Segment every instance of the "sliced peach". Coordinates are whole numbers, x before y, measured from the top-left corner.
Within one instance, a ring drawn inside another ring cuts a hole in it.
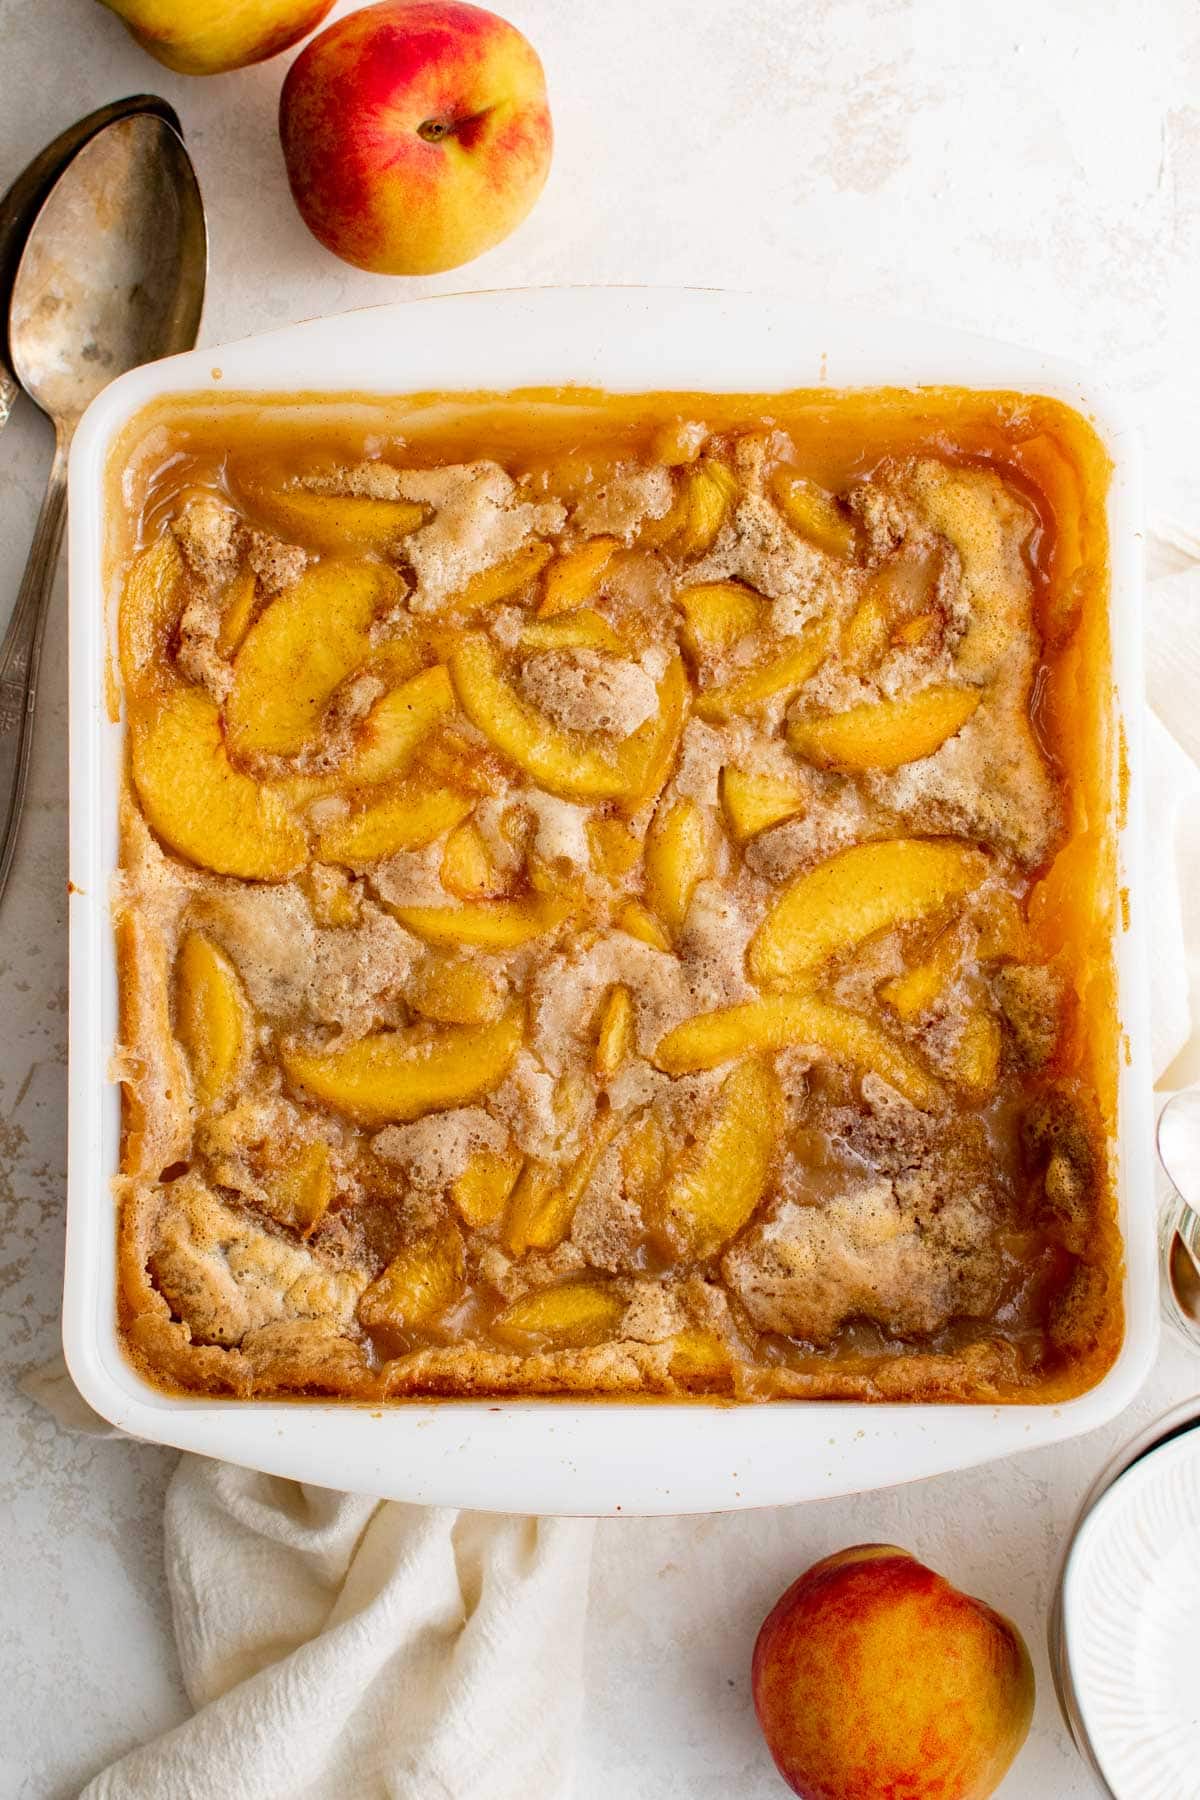
[[[419,744],[412,763],[413,772],[427,784],[453,787],[462,793],[480,797],[498,792],[508,776],[503,759],[488,746],[484,746],[451,721],[442,725]]]
[[[189,931],[182,940],[176,962],[176,1033],[187,1054],[193,1077],[193,1092],[198,1105],[207,1110],[219,1105],[233,1089],[246,1058],[249,1033],[248,1007],[238,974],[228,957],[200,932]]]
[[[856,535],[853,520],[839,506],[834,496],[793,470],[781,466],[774,474],[771,485],[773,497],[787,521],[797,533],[826,553],[844,560],[853,560],[856,547]]]
[[[233,577],[222,599],[221,621],[218,634],[217,647],[222,656],[231,657],[235,654],[245,637],[253,617],[258,598],[257,578],[252,568],[244,567]]]
[[[927,611],[903,621],[897,625],[891,636],[894,643],[907,647],[918,645],[924,642],[936,631],[938,624],[938,614],[934,611]]]
[[[954,1077],[976,1097],[991,1095],[995,1090],[1002,1048],[1002,1035],[999,1023],[986,1008],[978,1007],[967,1013],[954,1055]]]
[[[683,470],[677,508],[679,523],[670,546],[681,557],[702,556],[710,549],[727,518],[739,491],[737,479],[728,467],[714,458],[705,456]]]
[[[612,1336],[625,1312],[625,1303],[611,1284],[598,1280],[575,1280],[530,1291],[506,1307],[491,1323],[494,1335],[518,1348],[576,1348],[596,1344]]]
[[[876,769],[889,771],[931,755],[966,724],[982,701],[982,689],[936,684],[900,698],[865,703],[839,713],[806,715],[789,722],[787,739],[794,750],[818,766],[862,771]]]
[[[346,871],[341,868],[314,862],[298,877],[298,883],[308,898],[315,924],[323,928],[343,928],[356,924],[359,917],[359,896]]]
[[[570,900],[564,896],[532,894],[521,899],[482,901],[454,906],[391,906],[387,908],[403,925],[430,944],[448,946],[472,946],[497,950],[516,948],[556,929],[570,914]]]
[[[712,1068],[759,1050],[775,1051],[793,1044],[810,1044],[835,1058],[878,1073],[914,1105],[924,1110],[935,1110],[942,1101],[942,1089],[910,1054],[862,1017],[807,993],[773,995],[689,1019],[662,1038],[653,1057],[657,1066],[672,1076]]]
[[[651,909],[673,935],[682,929],[694,888],[709,870],[713,855],[713,834],[711,821],[695,802],[682,798],[658,810],[647,837],[645,851],[646,897]]]
[[[614,1115],[605,1115],[589,1132],[585,1148],[565,1173],[527,1159],[510,1199],[501,1239],[511,1255],[520,1257],[530,1249],[550,1250],[562,1242],[569,1231],[575,1213],[600,1158],[616,1135],[618,1121]]]
[[[936,1002],[960,970],[969,940],[973,941],[975,933],[960,923],[956,928],[942,932],[926,957],[883,985],[879,990],[881,998],[894,1009],[902,1019],[911,1020]]]
[[[118,653],[122,678],[128,695],[150,690],[161,683],[163,659],[185,603],[186,585],[183,561],[174,536],[167,532],[138,554],[128,572],[120,600],[117,623]]]
[[[476,573],[451,603],[455,612],[462,613],[477,611],[513,598],[534,581],[555,555],[553,546],[537,540],[524,546],[505,559]]]
[[[279,793],[232,768],[226,753],[217,707],[205,692],[184,687],[168,695],[145,716],[132,720],[132,773],[135,787],[149,825],[168,847],[193,862],[221,874],[270,881],[284,880],[307,860],[304,836]]]
[[[619,928],[639,940],[660,951],[670,952],[671,942],[660,923],[643,903],[631,900],[623,906],[617,916],[616,922]]]
[[[571,611],[583,605],[595,592],[603,575],[619,546],[617,539],[610,537],[593,537],[574,550],[562,554],[547,568],[543,583],[543,595],[537,610],[540,618]]]
[[[463,711],[483,735],[546,790],[569,798],[591,800],[616,799],[637,805],[657,782],[661,786],[681,729],[687,684],[677,657],[673,659],[659,686],[659,711],[613,750],[601,749],[584,736],[557,728],[519,695],[503,673],[493,647],[485,637],[471,633],[463,638],[450,658],[450,673]]]
[[[325,862],[355,867],[368,864],[404,851],[418,849],[432,843],[467,817],[473,804],[470,798],[444,788],[426,789],[411,783],[401,783],[379,795],[371,788],[354,797],[348,816],[334,820],[317,831],[314,842],[317,856]]]
[[[755,980],[781,986],[811,972],[828,958],[853,947],[875,932],[926,916],[976,888],[988,873],[988,860],[979,850],[953,839],[893,839],[856,845],[831,857],[791,882],[774,902],[750,943],[747,964]]]
[[[279,784],[298,805],[315,798],[384,781],[407,771],[417,750],[437,724],[455,710],[454,692],[444,665],[436,665],[416,673],[376,701],[359,728],[347,759],[337,767],[321,774],[289,776]]]
[[[461,1235],[456,1225],[446,1219],[433,1231],[399,1252],[362,1294],[358,1307],[358,1319],[369,1332],[422,1330],[435,1322],[462,1294],[466,1281],[466,1265]]]
[[[892,637],[891,610],[884,595],[877,589],[872,589],[861,600],[842,629],[840,644],[840,656],[844,665],[852,671],[861,673],[873,666],[887,648]]]
[[[737,843],[742,844],[774,825],[804,812],[807,800],[805,789],[799,780],[725,767],[720,777],[720,794],[723,810],[732,836]]]
[[[290,754],[301,750],[319,730],[324,710],[340,683],[369,657],[369,626],[401,593],[395,574],[378,563],[319,562],[267,606],[249,630],[235,659],[233,684],[226,704],[225,719],[230,745],[236,754]]]
[[[595,1070],[602,1079],[611,1078],[627,1058],[632,1047],[634,1018],[632,1001],[628,988],[621,984],[615,984],[607,993],[601,1008],[595,1055]]]
[[[469,1024],[492,1023],[499,1017],[504,1005],[503,994],[494,977],[480,964],[469,959],[430,952],[412,977],[406,997],[414,1010],[423,1017],[440,1023]]]
[[[522,1166],[522,1159],[517,1153],[481,1150],[473,1155],[467,1167],[451,1186],[451,1196],[461,1216],[470,1227],[478,1229],[494,1224],[502,1217]]]
[[[443,851],[440,874],[443,887],[457,898],[471,900],[497,895],[504,886],[503,879],[498,875],[481,832],[469,818],[450,831]]]
[[[681,634],[684,645],[697,660],[722,655],[761,624],[766,610],[764,600],[752,590],[733,580],[698,584],[681,590],[674,598],[685,620]]]
[[[334,1183],[329,1147],[322,1140],[301,1146],[287,1155],[265,1175],[263,1184],[266,1192],[269,1212],[276,1221],[298,1231],[305,1237],[310,1236],[324,1216],[333,1197]]]
[[[292,1043],[282,1045],[279,1058],[289,1078],[316,1099],[368,1127],[412,1120],[428,1112],[466,1105],[492,1091],[504,1078],[522,1042],[522,1018],[515,1010],[490,1026],[446,1026],[436,1030],[424,1025],[374,1033],[344,1047],[320,1051]]]
[[[618,881],[630,872],[639,860],[641,853],[641,843],[622,819],[602,817],[589,820],[587,831],[592,860],[597,871],[612,881]]]
[[[667,1158],[667,1143],[664,1131],[652,1111],[648,1110],[637,1115],[625,1125],[620,1137],[617,1150],[624,1192],[644,1210],[651,1196],[661,1185]]]
[[[796,638],[730,682],[700,692],[695,699],[695,710],[701,718],[719,722],[755,710],[778,696],[791,697],[816,671],[828,655],[832,635],[830,625],[822,619],[809,626]]]
[[[585,648],[620,656],[626,655],[626,647],[606,619],[592,608],[582,607],[575,611],[530,621],[522,630],[520,641],[522,649],[540,651]]]
[[[685,1383],[707,1381],[728,1375],[731,1367],[731,1359],[728,1347],[716,1333],[692,1328],[676,1333],[671,1342],[670,1374]]]
[[[280,536],[331,557],[367,552],[385,554],[423,522],[426,509],[412,502],[357,495],[324,494],[296,485],[274,487],[253,480],[242,484],[254,511]]]
[[[695,1141],[683,1153],[648,1206],[650,1228],[671,1254],[701,1261],[717,1253],[747,1223],[765,1192],[783,1125],[783,1100],[777,1077],[766,1062],[752,1057],[733,1070],[724,1082],[709,1118],[700,1126]]]

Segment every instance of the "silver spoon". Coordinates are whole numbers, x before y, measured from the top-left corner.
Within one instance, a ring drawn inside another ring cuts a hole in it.
[[[68,127],[40,152],[15,179],[0,200],[0,304],[6,313],[17,266],[35,216],[53,185],[78,150],[95,134],[117,119],[138,112],[156,112],[179,130],[179,119],[168,103],[153,95],[141,94],[105,105]],[[0,318],[0,430],[5,425],[20,389],[9,362],[3,322]]]
[[[207,258],[203,205],[190,160],[176,131],[158,114],[138,113],[106,126],[79,150],[53,186],[33,224],[15,276],[8,323],[8,349],[17,380],[55,426],[56,448],[30,554],[0,656],[0,896],[11,869],[27,776],[42,633],[64,525],[67,461],[74,430],[89,403],[112,379],[135,366],[194,346],[201,313]]]
[[[1167,1276],[1174,1300],[1183,1316],[1200,1327],[1200,1263],[1197,1253],[1200,1248],[1200,1089],[1190,1089],[1174,1094],[1163,1108],[1157,1126],[1157,1147],[1164,1168],[1186,1209],[1176,1224],[1167,1247]]]

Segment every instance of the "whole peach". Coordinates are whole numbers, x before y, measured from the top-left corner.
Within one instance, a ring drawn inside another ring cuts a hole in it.
[[[460,0],[381,0],[332,24],[306,47],[289,72],[281,97],[280,132],[289,180],[300,214],[319,241],[343,259],[374,272],[413,275],[449,269],[477,256],[506,237],[527,214],[544,185],[552,152],[552,130],[540,60],[524,36],[502,18]]]
[[[331,0],[209,0],[102,0],[125,24],[137,41],[157,60],[178,73],[208,75],[237,69],[269,58],[293,46],[316,27],[333,6]]]
[[[1027,1736],[1034,1703],[1034,1676],[1025,1644],[1012,1623],[892,1545],[853,1547],[814,1565],[785,1592],[760,1629],[753,1656],[752,1679],[756,1713],[779,1772],[801,1800],[988,1800]]]

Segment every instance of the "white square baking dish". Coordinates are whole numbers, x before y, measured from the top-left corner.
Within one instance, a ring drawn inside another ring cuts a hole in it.
[[[69,1196],[64,1324],[65,1355],[80,1391],[101,1414],[130,1434],[319,1484],[412,1501],[538,1513],[657,1514],[781,1504],[902,1482],[1065,1439],[1102,1425],[1129,1403],[1151,1366],[1158,1328],[1143,892],[1140,502],[1138,444],[1118,408],[1073,365],[929,324],[858,318],[789,300],[690,290],[551,289],[465,295],[393,305],[305,324],[139,369],[113,384],[89,410],[74,441],[70,494],[71,823]],[[382,1410],[344,1404],[239,1402],[169,1397],[149,1387],[123,1358],[116,1335],[114,1214],[109,1185],[118,1163],[119,1093],[108,1077],[118,998],[108,893],[117,855],[116,815],[124,730],[106,715],[105,495],[106,458],[121,430],[146,403],[176,392],[373,393],[496,390],[571,383],[618,390],[780,391],[798,387],[946,385],[1027,390],[1060,398],[1092,420],[1115,466],[1109,503],[1114,704],[1124,732],[1131,778],[1120,838],[1120,882],[1130,891],[1129,927],[1118,932],[1119,1009],[1126,1048],[1119,1088],[1119,1210],[1126,1251],[1125,1336],[1117,1361],[1097,1387],[1059,1405],[878,1405],[790,1402],[750,1405],[540,1401],[402,1403]]]

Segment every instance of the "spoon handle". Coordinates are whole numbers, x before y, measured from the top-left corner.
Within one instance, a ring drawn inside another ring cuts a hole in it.
[[[0,652],[0,819],[3,823],[0,839],[0,899],[5,891],[16,846],[28,773],[39,664],[46,614],[59,554],[65,521],[67,458],[65,443],[58,443],[23,578]]]

